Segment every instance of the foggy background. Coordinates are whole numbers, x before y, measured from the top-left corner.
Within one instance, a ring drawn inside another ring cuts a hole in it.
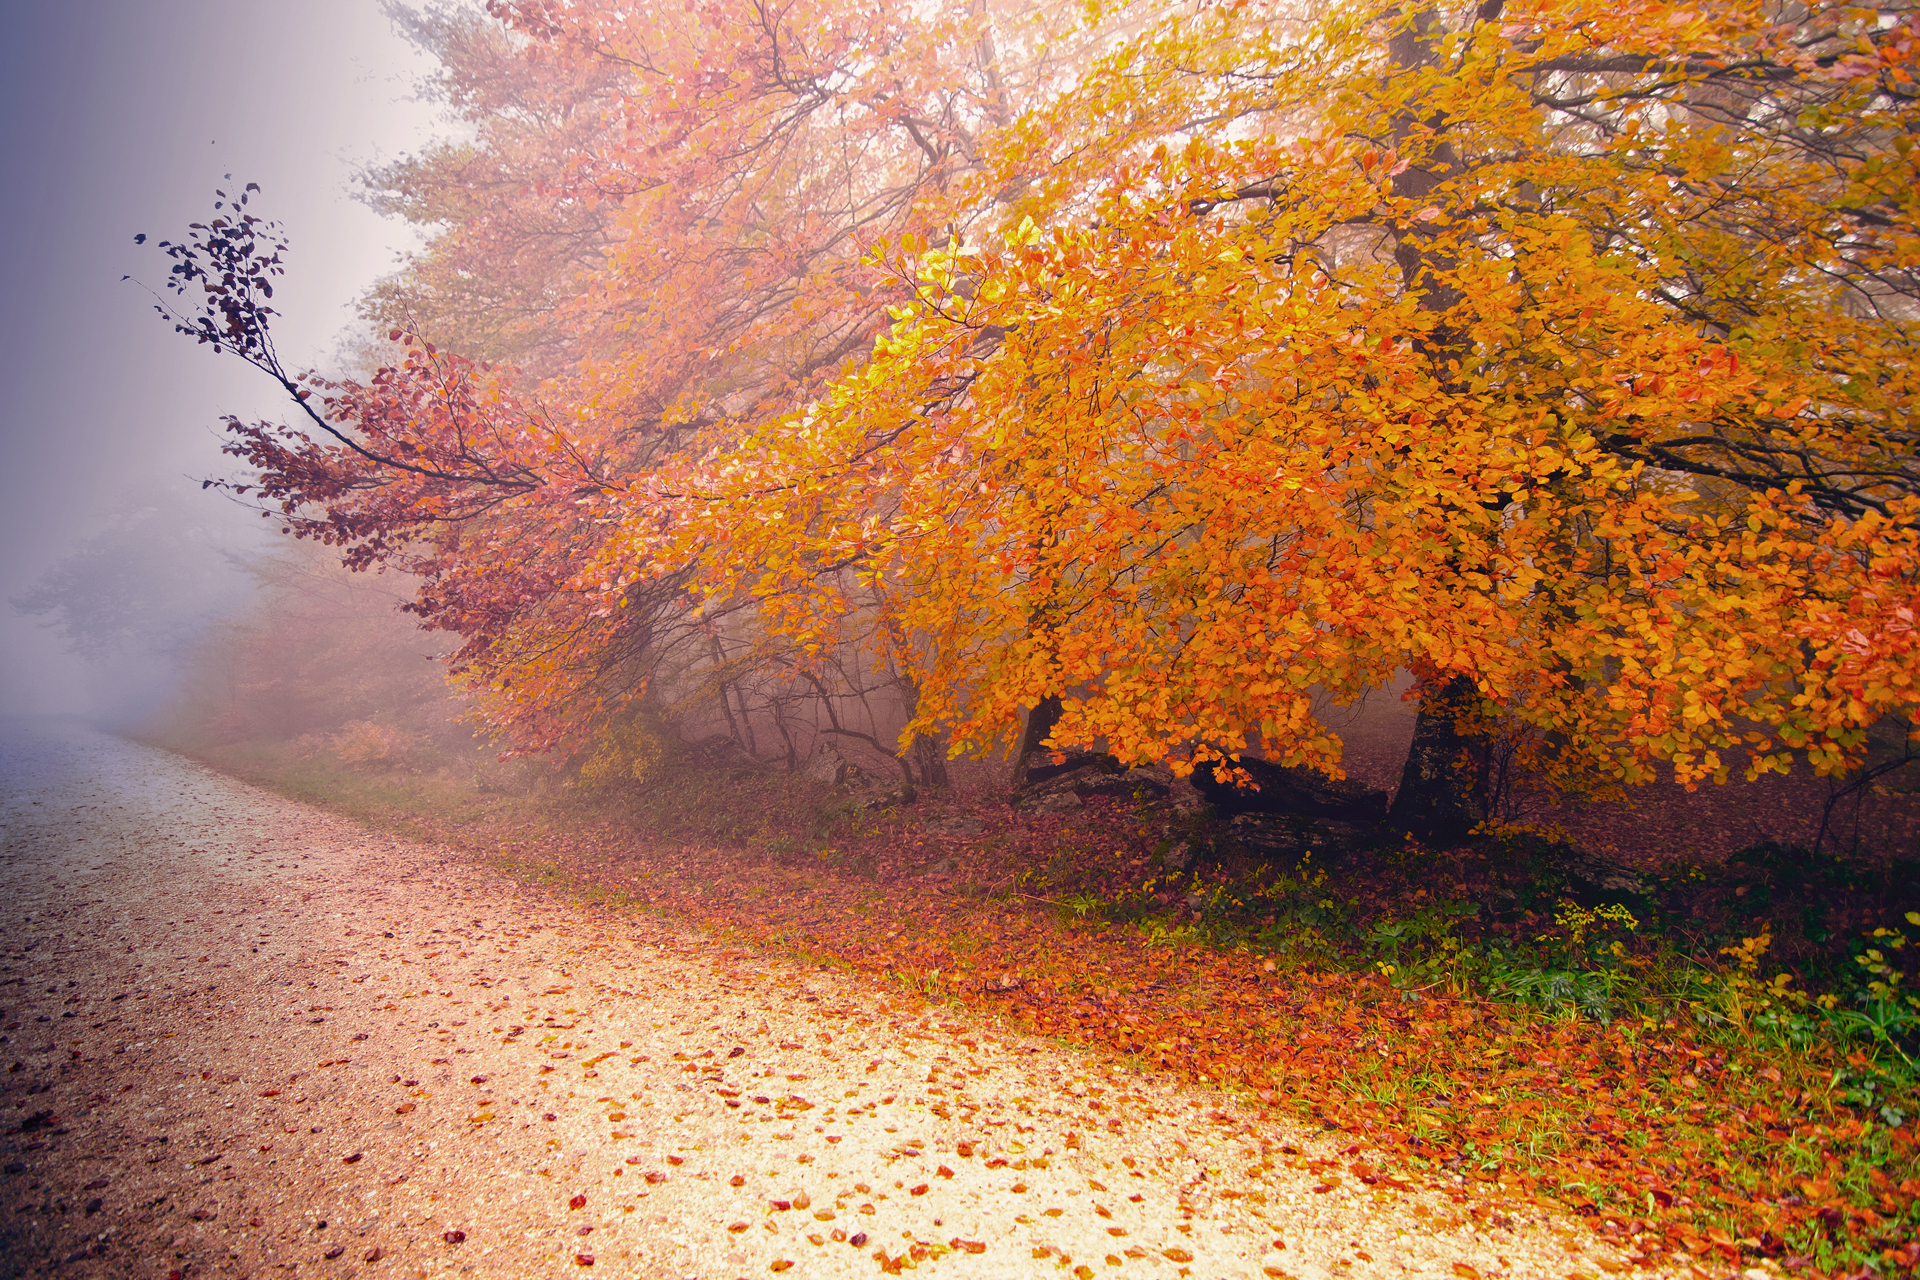
[[[278,389],[256,372],[174,334],[152,309],[166,261],[152,245],[209,216],[214,188],[259,182],[252,209],[285,224],[292,242],[286,278],[276,290],[276,339],[289,366],[328,366],[353,320],[353,300],[415,242],[408,227],[383,220],[354,199],[354,173],[453,129],[418,91],[434,65],[399,36],[377,0],[63,0],[13,8],[0,54],[0,95],[4,95],[4,242],[9,285],[0,330],[0,713],[79,713],[119,721],[138,715],[167,692],[175,653],[218,613],[244,605],[254,585],[230,556],[271,546],[267,521],[198,486],[204,477],[232,474],[235,461],[219,454],[220,416],[282,417]],[[99,622],[125,639],[91,663],[64,652],[61,636],[8,604],[64,564],[124,611]]]

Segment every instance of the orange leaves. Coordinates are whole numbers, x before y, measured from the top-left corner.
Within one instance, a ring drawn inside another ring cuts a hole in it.
[[[742,0],[679,13],[595,3],[500,9],[525,37],[498,57],[449,43],[448,77],[472,96],[476,144],[385,175],[408,210],[446,229],[377,304],[397,359],[365,383],[302,382],[308,433],[235,425],[232,446],[297,531],[421,576],[420,617],[454,633],[486,725],[528,751],[581,743],[629,711],[653,671],[712,661],[814,681],[838,664],[911,689],[908,729],[987,751],[1040,700],[1074,691],[1055,740],[1105,743],[1130,762],[1254,748],[1337,771],[1342,747],[1315,707],[1357,699],[1407,669],[1466,677],[1489,713],[1550,733],[1577,766],[1631,778],[1661,758],[1688,780],[1771,763],[1786,742],[1842,768],[1868,721],[1917,706],[1911,614],[1920,597],[1911,416],[1919,390],[1907,304],[1920,253],[1912,222],[1914,100],[1880,85],[1911,62],[1911,35],[1850,16],[1776,25],[1745,8],[1536,0],[1405,43],[1341,10],[1308,30],[1259,5],[1130,14],[1124,33],[996,5],[869,9],[828,1],[774,18]],[[494,112],[482,78],[505,75],[515,107]],[[1822,119],[1830,128],[1772,131],[1760,119]]]

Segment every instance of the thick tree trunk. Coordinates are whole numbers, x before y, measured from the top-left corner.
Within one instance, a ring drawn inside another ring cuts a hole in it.
[[[1458,732],[1455,716],[1475,698],[1475,688],[1468,678],[1457,675],[1422,700],[1401,782],[1388,814],[1387,827],[1392,832],[1410,835],[1428,846],[1461,842],[1486,818],[1484,766],[1471,743]]]
[[[1064,704],[1061,698],[1055,696],[1044,699],[1028,713],[1015,758],[1011,785],[1017,790],[1025,784],[1029,758],[1052,732],[1064,712]]]
[[[946,764],[946,745],[940,738],[924,733],[915,734],[909,753],[920,771],[919,784],[928,787],[948,787],[949,779]]]

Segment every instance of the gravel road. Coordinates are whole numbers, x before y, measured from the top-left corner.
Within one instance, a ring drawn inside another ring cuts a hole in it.
[[[246,786],[177,757],[57,721],[0,721],[0,1166],[0,1274],[68,1277],[694,1277],[939,1275],[956,1277],[1563,1276],[1621,1269],[1579,1225],[1479,1204],[1448,1188],[1412,1187],[1370,1170],[1361,1151],[1248,1114],[1209,1094],[835,973],[745,952],[668,922],[581,908],[443,848],[410,843]]]

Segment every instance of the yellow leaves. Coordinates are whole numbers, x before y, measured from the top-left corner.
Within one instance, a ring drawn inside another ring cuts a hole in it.
[[[1914,702],[1911,602],[1919,557],[1898,519],[1828,523],[1802,491],[1679,479],[1674,455],[1718,437],[1865,464],[1910,410],[1910,344],[1871,335],[1810,286],[1825,251],[1791,228],[1821,226],[1813,185],[1763,140],[1722,137],[1663,105],[1664,81],[1602,103],[1618,142],[1569,144],[1554,110],[1530,97],[1531,68],[1564,55],[1746,46],[1737,6],[1641,22],[1602,6],[1548,4],[1522,33],[1483,25],[1445,66],[1389,75],[1369,28],[1337,13],[1310,40],[1272,33],[1243,8],[1155,20],[1034,110],[969,142],[971,170],[914,191],[847,258],[780,268],[805,286],[746,328],[708,336],[734,283],[764,302],[766,280],[716,281],[649,258],[671,204],[636,201],[612,271],[592,283],[624,327],[583,370],[569,436],[529,431],[528,455],[586,453],[655,399],[663,428],[708,423],[696,453],[643,463],[645,479],[595,480],[587,519],[612,532],[569,565],[581,608],[519,618],[496,635],[507,718],[578,703],[603,643],[572,628],[620,616],[635,582],[685,575],[691,599],[746,615],[768,651],[800,665],[849,656],[921,689],[920,718],[984,749],[1039,695],[1083,689],[1066,729],[1144,759],[1263,735],[1331,765],[1340,751],[1300,699],[1306,688],[1354,697],[1408,664],[1471,671],[1492,701],[1615,763],[1653,752],[1715,772],[1735,713],[1815,737]],[[872,325],[886,303],[893,323],[799,393],[754,391],[760,371]],[[1785,219],[1779,254],[1748,254],[1737,234],[1744,171]],[[671,246],[774,243],[729,195],[716,225]],[[1698,275],[1721,292],[1675,307],[1662,290]],[[1396,120],[1446,121],[1397,129],[1394,149],[1350,144]],[[1743,298],[1739,325],[1702,322],[1718,296]],[[737,104],[663,85],[734,122]],[[906,83],[938,83],[938,65],[914,64]],[[770,172],[757,200],[793,198]],[[1398,251],[1426,274],[1410,289]]]

